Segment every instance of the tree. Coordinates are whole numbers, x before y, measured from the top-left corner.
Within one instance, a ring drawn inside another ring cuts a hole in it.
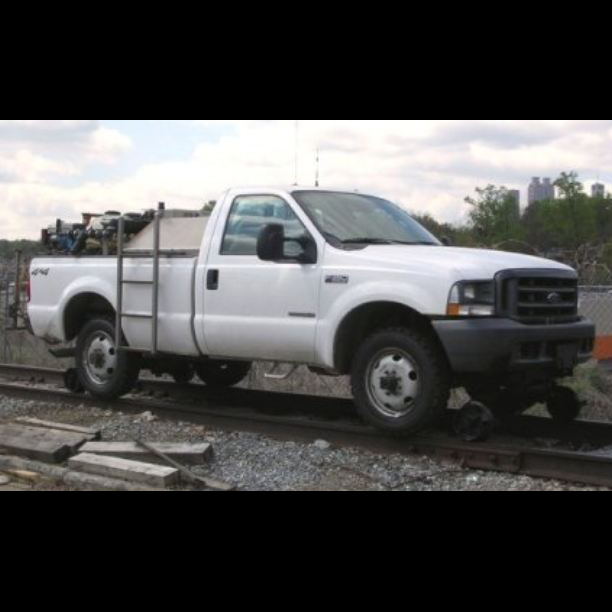
[[[579,180],[578,175],[574,170],[568,173],[563,172],[554,184],[560,192],[560,207],[564,212],[571,226],[567,227],[567,223],[564,224],[568,229],[569,244],[574,248],[580,247],[588,238],[589,231],[586,226],[590,225],[591,218],[586,205],[589,199],[584,192],[584,186]]]
[[[593,219],[595,226],[595,231],[598,242],[603,243],[612,241],[612,196],[606,195],[608,196],[591,198],[591,205],[594,209],[593,214]]]
[[[205,215],[209,215],[212,214],[217,202],[213,200],[211,200],[204,205],[202,209],[202,213]]]
[[[584,193],[584,185],[579,180],[578,174],[574,171],[568,173],[562,172],[559,178],[554,182],[554,186],[558,188],[561,193],[562,198],[567,200],[576,199]]]
[[[454,232],[454,228],[450,225],[445,223],[440,223],[427,213],[422,214],[412,214],[413,218],[435,236],[439,239],[446,236],[450,238]]]
[[[0,258],[6,259],[14,257],[15,251],[20,250],[25,258],[30,258],[41,251],[41,246],[39,242],[27,240],[18,240],[12,241],[4,240],[0,240]]]
[[[520,216],[520,207],[515,197],[504,187],[498,187],[491,184],[484,188],[476,188],[476,198],[468,197],[464,200],[472,206],[469,216],[470,227],[480,241],[490,246],[508,239],[521,239]]]
[[[439,239],[447,238],[453,246],[476,246],[478,242],[474,240],[473,235],[469,228],[462,226],[452,225],[448,223],[440,223],[428,213],[423,213],[419,214],[412,214],[412,217],[436,237]]]

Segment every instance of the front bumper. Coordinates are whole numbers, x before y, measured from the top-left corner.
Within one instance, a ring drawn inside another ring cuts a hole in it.
[[[554,325],[526,325],[510,319],[469,319],[455,320],[447,319],[431,321],[448,356],[451,366],[455,374],[464,374],[521,371],[539,368],[550,370],[561,375],[572,371],[575,366],[592,358],[595,338],[595,325],[585,318],[573,323]]]

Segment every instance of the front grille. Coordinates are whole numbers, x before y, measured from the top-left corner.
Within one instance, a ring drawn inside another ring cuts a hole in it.
[[[578,282],[575,272],[542,270],[536,271],[516,270],[503,272],[498,275],[498,311],[504,316],[515,319],[527,324],[557,324],[571,322],[578,320]]]

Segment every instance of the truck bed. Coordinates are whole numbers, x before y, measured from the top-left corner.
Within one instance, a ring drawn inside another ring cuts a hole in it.
[[[36,258],[31,265],[32,297],[29,312],[31,323],[35,335],[54,341],[66,342],[66,323],[63,319],[63,315],[72,299],[79,295],[89,292],[103,296],[112,307],[116,308],[117,292],[117,257],[60,257]],[[160,264],[158,345],[159,351],[195,357],[200,354],[195,338],[194,327],[194,278],[199,256],[195,254],[161,257]],[[125,284],[123,312],[146,315],[152,313],[152,285]],[[126,318],[122,324],[129,346],[147,351],[151,345],[151,319]],[[151,281],[153,274],[153,258],[129,258],[124,259],[124,279],[128,281]]]

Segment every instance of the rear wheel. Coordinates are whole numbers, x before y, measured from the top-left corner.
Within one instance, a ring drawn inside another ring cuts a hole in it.
[[[89,321],[82,329],[79,335],[76,348],[76,363],[79,379],[84,389],[97,398],[108,400],[116,399],[130,392],[137,381],[140,370],[140,358],[136,355],[118,351],[115,342],[115,325],[109,318],[98,318]]]
[[[225,388],[235,386],[244,380],[250,372],[252,365],[250,362],[227,361],[220,361],[212,360],[204,363],[199,363],[195,365],[195,370],[198,377],[208,386],[214,388]]]
[[[419,431],[433,424],[441,415],[447,406],[450,392],[450,376],[446,361],[434,339],[424,333],[406,329],[391,329],[378,332],[368,338],[357,352],[352,368],[352,387],[356,405],[362,417],[377,428],[392,433],[410,433]]]

